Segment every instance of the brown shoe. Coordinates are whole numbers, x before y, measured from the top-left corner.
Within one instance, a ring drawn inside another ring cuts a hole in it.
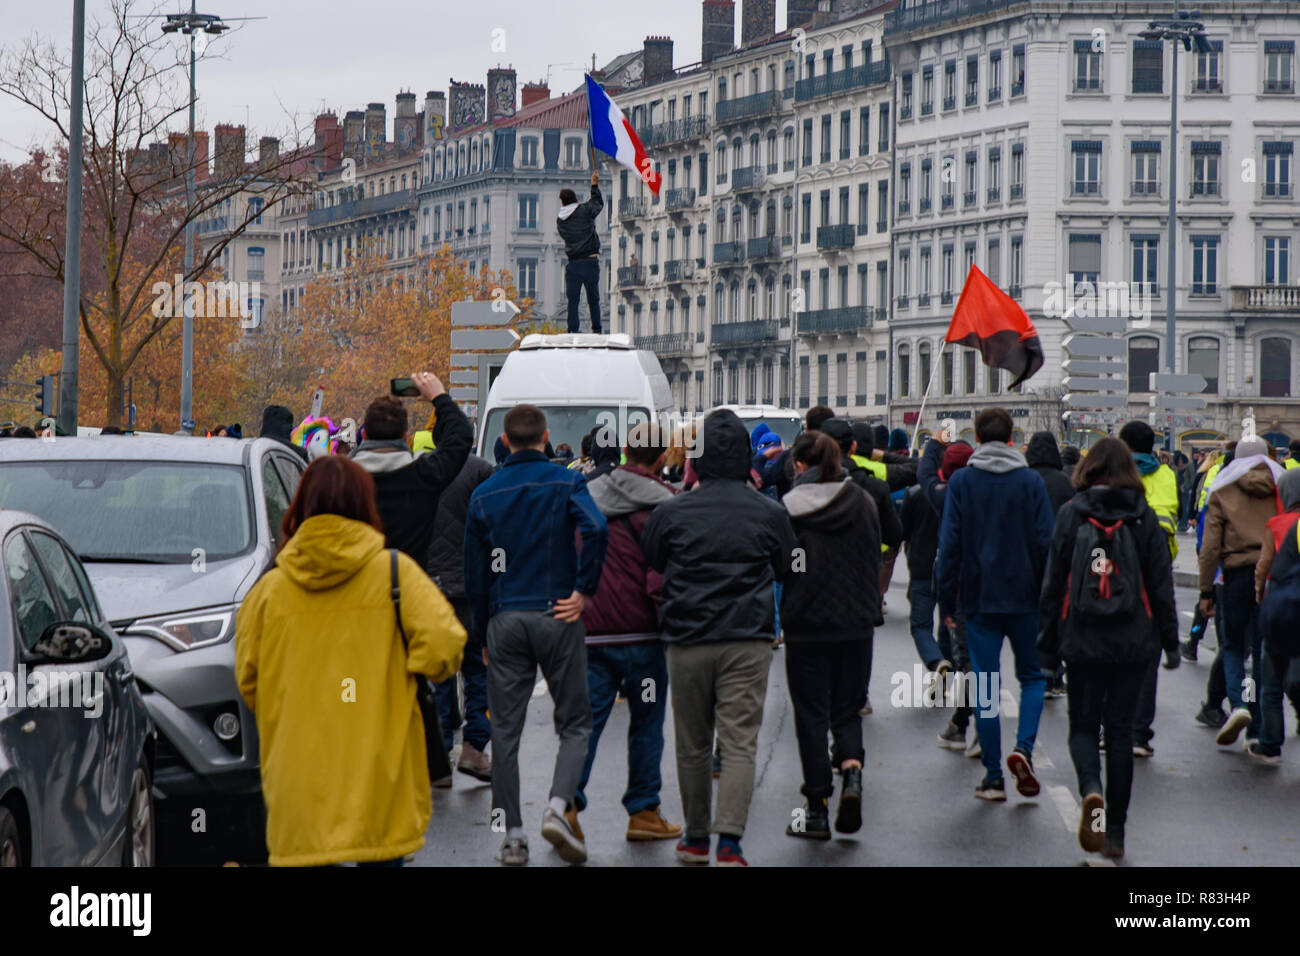
[[[458,771],[484,782],[491,782],[491,760],[486,754],[467,743],[463,742],[457,766]]]
[[[682,836],[682,826],[666,821],[657,807],[630,814],[626,837],[627,841],[643,841],[665,839],[676,839]]]
[[[575,806],[571,806],[563,815],[578,840],[585,842],[585,836],[578,822],[578,812]]]

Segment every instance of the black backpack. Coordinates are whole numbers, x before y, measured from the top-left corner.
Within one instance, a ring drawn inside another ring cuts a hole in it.
[[[1076,535],[1061,617],[1063,629],[1062,657],[1098,661],[1145,660],[1154,636],[1153,619],[1133,530],[1122,519],[1108,525],[1088,516]]]

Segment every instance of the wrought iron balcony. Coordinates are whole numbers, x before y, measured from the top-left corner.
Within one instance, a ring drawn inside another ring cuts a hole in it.
[[[973,206],[976,202],[976,191],[965,191],[963,197],[963,206]]]
[[[987,201],[990,203],[998,202],[1000,198],[1000,189],[997,187],[987,187]]]
[[[774,258],[779,258],[782,254],[780,242],[776,235],[748,239],[746,253],[747,258],[751,260]]]
[[[921,213],[925,213],[931,211],[932,205],[931,199],[923,198],[918,202],[918,211]]]
[[[1230,286],[1231,311],[1291,312],[1297,313],[1296,317],[1300,319],[1300,285],[1258,285],[1254,286]]]
[[[692,346],[688,333],[672,333],[647,336],[636,336],[634,341],[637,349],[648,350],[662,356],[682,355],[691,353]]]
[[[714,323],[711,327],[711,343],[716,346],[740,346],[777,340],[779,326],[776,320],[768,319],[731,323]]]
[[[951,209],[954,204],[954,197],[952,193],[942,194],[941,201],[941,209]]]
[[[708,117],[702,115],[660,123],[638,132],[639,137],[646,148],[660,147],[685,140],[702,137],[708,133]]]
[[[715,106],[715,120],[719,123],[735,122],[762,116],[769,116],[779,112],[782,107],[782,96],[780,91],[768,91],[719,102]]]
[[[872,309],[864,306],[848,307],[816,310],[800,313],[798,317],[798,333],[809,334],[857,331],[869,327],[872,321]]]
[[[680,283],[691,280],[694,276],[696,264],[694,259],[682,259],[678,260],[669,260],[664,263],[664,278],[667,283]]]
[[[644,216],[646,212],[646,201],[644,197],[631,197],[619,199],[618,214],[620,219],[625,219]]]
[[[1024,199],[1024,188],[1022,184],[1014,184],[1010,186],[1009,193],[1009,199],[1013,201]]]
[[[817,246],[819,250],[851,248],[854,244],[855,237],[853,228],[851,224],[819,226],[817,230]]]
[[[891,75],[889,62],[884,60],[873,63],[861,65],[797,81],[795,88],[795,102],[803,102],[821,97],[882,84],[889,82]]]
[[[765,183],[765,171],[761,165],[735,168],[732,173],[732,191],[751,191],[759,188]]]
[[[332,206],[310,210],[308,214],[308,226],[319,227],[346,220],[358,219],[401,210],[414,211],[416,193],[414,189],[404,191],[394,192],[379,196],[373,196],[340,203]]]
[[[742,242],[723,242],[713,244],[713,262],[720,265],[740,263],[744,257],[744,250]]]
[[[669,212],[688,210],[693,208],[696,200],[696,190],[691,187],[669,189],[665,195],[665,209]]]
[[[949,111],[954,110],[956,106],[956,97],[944,97],[943,104],[943,111]]]
[[[617,283],[620,288],[639,286],[644,284],[644,271],[642,266],[620,266],[617,271]]]
[[[1016,4],[1025,0],[928,0],[928,2],[916,3],[887,13],[885,17],[885,31],[887,35],[942,24],[958,19],[996,11]]]

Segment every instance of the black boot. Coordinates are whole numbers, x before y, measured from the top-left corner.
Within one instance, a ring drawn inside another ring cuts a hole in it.
[[[803,820],[796,818],[787,827],[786,834],[793,837],[826,841],[831,838],[827,800],[823,798],[819,800],[810,800],[803,811]]]
[[[862,767],[851,766],[841,769],[841,793],[834,830],[841,833],[855,833],[861,828],[862,776]]]

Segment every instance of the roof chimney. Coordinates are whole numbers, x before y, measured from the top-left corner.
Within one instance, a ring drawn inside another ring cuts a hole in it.
[[[215,175],[218,180],[227,180],[238,176],[244,171],[245,151],[245,127],[241,125],[219,124],[215,128]]]
[[[775,16],[776,0],[742,0],[742,47],[767,39],[775,34]]]
[[[734,48],[734,0],[702,0],[702,30],[701,63],[708,64],[718,57],[731,52]]]
[[[394,141],[400,149],[408,149],[416,146],[417,121],[415,107],[417,98],[413,92],[399,92],[396,97],[396,113],[394,123]]]
[[[814,16],[818,9],[818,0],[787,0],[787,30],[792,30],[797,27],[805,27],[811,24]]]
[[[365,139],[365,112],[358,110],[350,110],[345,115],[343,126],[344,134],[344,150],[347,155],[354,158],[360,155],[363,150]]]
[[[268,168],[274,165],[278,161],[279,145],[279,140],[274,137],[261,137],[259,140],[259,163],[264,168]]]
[[[385,104],[381,102],[368,103],[365,113],[365,144],[367,153],[374,155],[381,153],[386,142],[387,127],[386,108]]]
[[[646,36],[643,45],[643,84],[651,84],[672,76],[673,72],[673,40],[666,36]]]
[[[523,87],[521,97],[521,109],[524,109],[536,103],[545,101],[550,98],[550,93],[549,88],[545,82],[539,83],[528,83]]]

